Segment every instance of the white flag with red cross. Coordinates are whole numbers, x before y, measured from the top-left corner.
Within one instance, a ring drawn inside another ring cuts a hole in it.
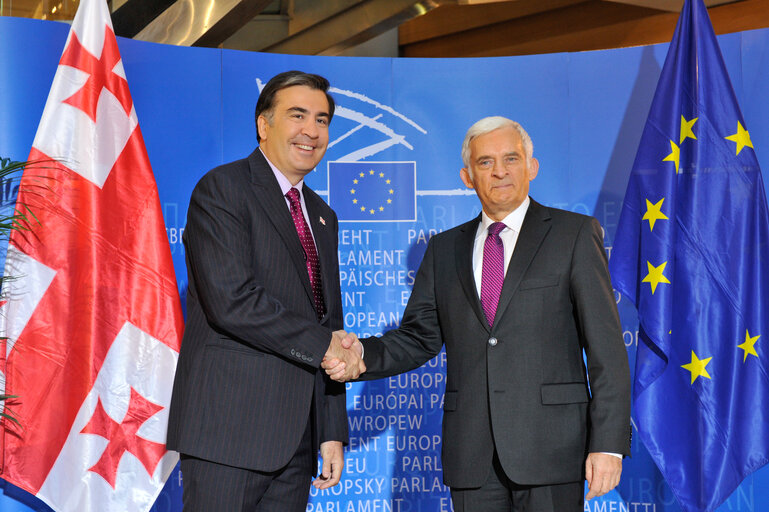
[[[56,511],[99,512],[149,511],[179,457],[165,448],[168,408],[183,326],[181,307],[157,190],[132,101],[105,0],[82,0],[68,37],[28,160],[47,162],[26,167],[17,200],[38,219],[28,223],[31,230],[12,232],[4,272],[6,278],[0,310],[0,335],[5,336],[4,367],[5,393],[18,396],[7,406],[22,426],[6,421],[3,425],[4,448],[1,477],[39,497]]]

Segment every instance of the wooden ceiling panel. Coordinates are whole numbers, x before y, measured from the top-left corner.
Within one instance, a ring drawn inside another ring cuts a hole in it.
[[[385,55],[399,54],[408,57],[474,57],[591,50],[665,42],[670,41],[683,0],[322,0],[118,0],[110,0],[115,28],[118,34],[139,39],[182,45],[214,46],[281,53],[340,54],[398,25],[398,41],[388,38]],[[716,34],[769,27],[769,0],[705,0]],[[54,16],[70,19],[79,0],[0,0],[0,15],[29,16],[49,19]]]
[[[640,7],[594,1],[586,1],[528,16],[514,18],[499,22],[495,19],[487,25],[401,46],[402,55],[406,57],[452,57],[499,56],[566,51],[576,42],[587,47],[580,49],[594,49],[597,43],[583,39],[589,34],[595,35],[597,31],[605,30],[616,33],[611,27],[639,21],[655,15],[660,15],[660,11]]]
[[[604,0],[604,1],[627,4],[636,6],[652,8],[660,10],[679,13],[684,3],[684,0]],[[735,2],[739,0],[705,0],[705,5],[709,7]]]
[[[657,0],[510,0],[478,5],[448,5],[439,7],[427,14],[401,25],[399,32],[400,54],[405,57],[466,57],[501,56],[593,50],[669,42],[680,14],[666,9],[653,8]],[[712,0],[706,1],[714,28],[717,34],[769,27],[769,0]]]
[[[405,45],[442,36],[482,27],[486,27],[493,24],[516,19],[573,5],[584,3],[586,0],[510,0],[506,1],[473,5],[443,5],[400,26],[399,31],[399,44]]]

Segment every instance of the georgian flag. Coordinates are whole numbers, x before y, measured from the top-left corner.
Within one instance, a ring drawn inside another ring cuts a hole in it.
[[[7,405],[22,425],[3,424],[4,463],[0,477],[34,494],[58,511],[99,512],[148,511],[179,458],[165,448],[167,413],[183,327],[183,317],[157,191],[128,86],[105,0],[82,0],[64,49],[28,160],[47,162],[26,167],[17,200],[38,218],[27,223],[30,230],[12,232],[6,261],[3,300],[0,304],[0,335],[5,336],[5,373],[0,375],[7,394],[19,396]]]

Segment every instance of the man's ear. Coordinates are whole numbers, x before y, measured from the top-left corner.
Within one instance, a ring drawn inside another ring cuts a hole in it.
[[[538,173],[539,163],[537,159],[532,157],[531,162],[528,169],[529,181],[531,181],[536,177]]]
[[[269,123],[263,115],[259,115],[257,119],[257,128],[260,142],[266,140],[267,138]]]
[[[462,168],[460,171],[460,175],[461,179],[466,186],[467,188],[474,189],[474,184],[467,168]]]

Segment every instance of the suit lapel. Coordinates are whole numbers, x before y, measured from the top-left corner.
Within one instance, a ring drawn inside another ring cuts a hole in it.
[[[278,183],[269,165],[258,147],[248,158],[252,176],[253,191],[257,199],[254,203],[265,211],[267,217],[275,227],[277,232],[287,247],[293,264],[299,274],[309,299],[313,301],[313,295],[305,260],[305,255],[295,226],[285,199]]]
[[[332,263],[336,257],[334,253],[335,243],[335,234],[331,226],[328,226],[324,223],[331,220],[326,218],[322,224],[321,219],[321,213],[325,204],[305,183],[303,189],[307,211],[320,261],[322,286],[326,312],[326,316],[329,314],[331,302],[331,282],[339,277],[332,274],[334,267]],[[321,323],[326,320],[324,318]]]
[[[456,240],[456,261],[458,277],[469,304],[483,326],[488,330],[489,328],[477,291],[472,263],[472,259],[475,237],[481,218],[480,214],[476,219],[463,225]]]
[[[520,283],[522,278],[551,227],[549,214],[545,208],[532,199],[523,223],[508,267],[496,313],[494,325],[498,324],[503,315]]]

